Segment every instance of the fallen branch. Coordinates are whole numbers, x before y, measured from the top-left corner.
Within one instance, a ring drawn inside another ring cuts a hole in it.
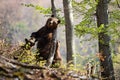
[[[15,76],[11,74],[0,73],[0,76],[4,77],[2,76],[9,78],[15,78]]]
[[[43,67],[32,65],[27,64],[18,62],[15,60],[9,59],[5,57],[1,56],[0,57],[0,58],[8,62],[22,67],[32,69],[46,69],[46,67]]]

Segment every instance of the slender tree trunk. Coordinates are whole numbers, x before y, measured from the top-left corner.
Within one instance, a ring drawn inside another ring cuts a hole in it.
[[[104,59],[102,60],[100,60],[101,72],[101,77],[105,79],[103,80],[115,80],[114,73],[113,65],[111,57],[111,52],[109,43],[110,41],[110,36],[109,35],[104,33],[105,32],[102,32],[98,34],[99,50],[100,54],[102,55]],[[103,25],[104,23],[104,28],[107,28],[108,26],[107,27],[108,23],[108,0],[99,0],[96,11],[97,21],[97,26],[100,27],[102,23]]]
[[[51,49],[50,50],[50,54],[46,64],[47,67],[50,67],[53,61],[53,60],[55,53],[56,48],[57,34],[57,29],[55,29],[52,36],[53,36],[52,41]],[[54,15],[54,17],[58,17],[56,15],[56,10],[54,2],[54,0],[51,0],[51,7],[52,15]]]
[[[52,16],[53,14],[56,18],[57,17],[55,4],[54,5],[54,0],[51,0],[51,6]]]
[[[72,56],[74,52],[74,47],[73,42],[74,44],[73,40],[74,42],[73,37],[73,18],[72,5],[71,4],[72,0],[63,0],[64,12],[65,20],[66,34],[66,40],[67,54],[67,63],[73,64],[73,57]],[[68,64],[68,66],[69,66],[69,65]]]

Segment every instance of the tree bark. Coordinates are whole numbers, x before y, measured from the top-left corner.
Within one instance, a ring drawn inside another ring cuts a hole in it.
[[[73,14],[71,2],[73,0],[63,0],[64,13],[65,19],[65,24],[66,36],[66,40],[67,54],[67,63],[73,64],[74,62],[73,61],[73,57],[72,56],[74,52],[74,47],[73,43],[74,45],[73,34]],[[68,65],[69,67],[69,64]]]
[[[111,52],[109,43],[110,41],[110,36],[104,32],[102,32],[98,34],[99,50],[100,54],[102,55],[104,59],[102,60],[100,60],[101,72],[101,77],[105,79],[103,80],[115,80],[114,73],[113,65],[111,57]],[[108,28],[107,24],[108,26],[108,0],[99,0],[96,11],[97,21],[97,26],[100,27],[102,23],[103,25],[104,23],[104,29]]]
[[[55,53],[56,48],[57,36],[57,27],[54,31],[52,37],[53,35],[51,48],[50,50],[50,54],[46,64],[47,67],[50,67],[53,61],[53,60]],[[55,3],[54,5],[54,0],[51,0],[51,7],[52,15],[54,15],[54,17],[57,17],[56,12]]]
[[[51,6],[52,16],[53,14],[56,18],[57,17],[55,4],[54,5],[54,0],[51,0]]]

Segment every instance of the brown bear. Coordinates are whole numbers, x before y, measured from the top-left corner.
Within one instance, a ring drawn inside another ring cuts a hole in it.
[[[57,29],[59,22],[60,24],[60,20],[52,15],[47,21],[45,25],[46,26],[44,26],[37,31],[32,33],[31,36],[31,38],[35,38],[36,39],[35,42],[37,42],[37,46],[39,59],[46,60],[49,58],[51,48],[52,42],[54,31],[55,29],[56,31],[56,27]],[[62,60],[59,49],[59,44],[61,43],[57,42],[56,44],[56,48],[54,57],[53,64],[54,64],[58,62],[59,62],[60,65]]]

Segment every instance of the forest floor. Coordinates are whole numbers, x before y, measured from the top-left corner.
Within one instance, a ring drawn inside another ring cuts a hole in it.
[[[22,51],[19,46],[17,46],[11,47],[10,45],[6,44],[2,41],[0,41],[0,80],[100,80],[98,79],[91,77],[88,79],[85,73],[83,73],[79,71],[77,71],[65,68],[54,68],[40,67],[39,65],[35,65],[31,63],[31,60],[29,63],[29,60],[27,59],[34,60],[32,59],[33,55],[31,54],[27,54],[31,52],[27,51]],[[13,58],[13,57],[15,54],[19,54],[20,57],[22,53],[24,55],[20,58],[22,59],[24,59],[28,60],[27,64],[26,62],[23,62]]]
[[[73,71],[62,68],[49,68],[43,67],[32,65],[27,64],[18,62],[18,61],[4,57],[5,56],[0,55],[0,80],[87,80],[86,76],[79,76],[82,75],[78,72]]]
[[[0,40],[0,80],[103,80],[101,79],[100,78],[100,72],[96,71],[98,73],[95,73],[90,76],[90,74],[88,74],[87,74],[87,70],[85,67],[84,71],[80,71],[83,69],[79,68],[79,70],[71,69],[73,68],[75,67],[69,68],[67,68],[63,66],[64,67],[56,68],[49,68],[42,66],[40,65],[42,64],[36,64],[36,56],[35,54],[36,52],[29,50],[25,50],[21,49],[21,46],[19,45],[12,46],[8,44],[7,45],[4,41]],[[114,80],[120,80],[120,66],[119,68],[120,64],[120,54],[116,56],[115,55],[114,64],[115,77],[116,79]],[[81,66],[84,67],[86,66]],[[88,75],[89,75],[89,79],[88,76]]]
[[[87,70],[81,71],[81,69],[77,70],[71,69],[65,68],[67,67],[53,68],[49,68],[39,65],[35,64],[36,59],[35,58],[34,51],[32,52],[28,50],[23,50],[20,45],[12,46],[8,44],[7,44],[3,41],[0,40],[0,80],[101,80],[103,79],[98,79],[99,75],[98,75],[99,73],[96,74],[96,73],[88,78],[87,76],[88,74],[87,75]],[[120,67],[120,62],[118,62],[118,60],[120,61],[119,58],[120,60],[120,55],[116,55],[118,56],[115,56],[116,62],[118,63],[114,63],[114,68],[116,80],[120,80],[120,69],[119,65]],[[18,58],[18,59],[15,58],[19,57]],[[115,60],[113,61],[115,62]],[[83,65],[82,67],[84,67]]]

